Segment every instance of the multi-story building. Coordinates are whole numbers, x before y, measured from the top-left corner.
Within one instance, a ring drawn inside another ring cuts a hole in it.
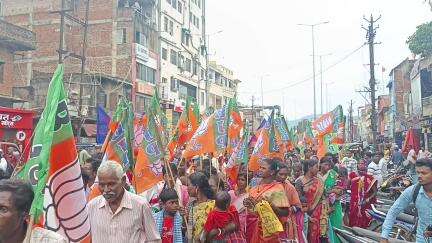
[[[428,56],[420,59],[415,62],[410,74],[411,84],[411,92],[412,102],[411,106],[412,114],[411,116],[413,121],[412,122],[414,128],[418,129],[418,131],[423,133],[422,141],[422,145],[427,149],[432,149],[432,74],[431,70],[432,64],[432,56]]]
[[[59,60],[59,51],[62,55],[65,71],[64,81],[69,93],[69,108],[72,118],[81,121],[85,118],[86,123],[92,123],[96,117],[96,106],[100,105],[111,111],[116,107],[119,97],[123,96],[134,101],[136,111],[140,113],[144,112],[159,77],[158,56],[157,7],[154,1],[150,0],[90,0],[89,4],[84,74],[81,81],[81,61],[75,57],[82,54],[84,43],[84,29],[82,25],[85,21],[87,0],[47,0],[41,1],[19,0],[3,0],[1,13],[6,20],[19,26],[25,27],[34,32],[36,36],[36,50],[29,52],[20,59],[15,61],[15,69],[21,72],[14,72],[14,79],[34,89],[32,101],[29,108],[40,111],[44,106],[48,84]],[[66,9],[63,26],[59,12]]]
[[[235,79],[234,76],[233,71],[222,65],[218,65],[215,61],[210,61],[208,68],[208,82],[207,91],[208,105],[217,109],[228,103],[229,99],[233,98],[236,96],[238,84],[241,82],[239,79]]]
[[[20,107],[29,100],[24,99],[20,99],[14,95],[14,91],[16,92],[17,87],[28,85],[21,79],[17,78],[21,73],[20,66],[15,66],[14,63],[16,59],[15,56],[20,57],[24,55],[25,56],[27,52],[35,49],[35,34],[28,30],[4,21],[0,19],[0,106],[7,107]]]
[[[389,95],[379,95],[377,101],[377,129],[378,135],[381,141],[387,141],[389,137],[390,133],[390,114],[389,109],[390,103],[390,99]]]
[[[371,105],[364,105],[366,106],[359,107],[359,113],[358,130],[360,141],[365,142],[369,143],[367,144],[372,144],[371,124],[370,120],[371,118]]]
[[[408,57],[390,71],[389,78],[389,82],[387,86],[389,90],[390,102],[390,125],[389,129],[390,131],[389,135],[392,140],[401,147],[403,140],[403,132],[408,130],[409,126],[408,119],[409,121],[410,102],[411,104],[410,93],[411,89],[410,72],[414,64],[414,60],[409,60]]]
[[[205,22],[205,0],[160,0],[160,6],[159,17],[161,25],[159,26],[160,30],[161,82],[161,91],[167,114],[168,119],[171,125],[176,124],[187,97],[193,97],[199,104],[202,111],[206,108],[206,85],[207,61]]]

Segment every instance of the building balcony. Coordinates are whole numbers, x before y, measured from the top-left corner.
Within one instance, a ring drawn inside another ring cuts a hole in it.
[[[36,38],[35,33],[26,29],[10,23],[0,19],[0,42],[13,52],[18,51],[25,51],[34,50],[36,47],[35,42],[36,44]]]

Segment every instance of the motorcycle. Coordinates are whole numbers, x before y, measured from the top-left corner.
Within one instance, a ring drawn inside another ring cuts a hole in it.
[[[336,228],[334,229],[336,235],[342,243],[352,243],[356,242],[364,243],[375,242],[379,242],[381,238],[380,234],[379,233],[364,229],[357,227],[344,227],[344,229],[340,229]],[[391,238],[390,237],[389,242],[394,243],[399,243],[406,242],[406,241],[398,239]]]
[[[401,194],[405,189],[413,184],[413,180],[410,176],[406,175],[406,170],[403,168],[398,168],[398,169],[394,171],[390,177],[385,180],[382,184],[379,189],[378,197],[383,199],[396,200]]]
[[[417,217],[408,213],[414,213],[411,211],[414,211],[413,206],[410,206],[402,213],[398,215],[396,219],[389,237],[393,238],[406,241],[415,241],[416,229],[416,223]],[[369,209],[368,212],[374,220],[374,224],[371,225],[369,229],[375,232],[382,232],[382,225],[384,222],[389,209],[383,208],[378,208],[374,205],[372,205],[372,209]]]

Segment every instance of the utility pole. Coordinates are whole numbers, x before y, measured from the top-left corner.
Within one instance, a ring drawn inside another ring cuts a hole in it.
[[[353,129],[354,131],[353,116],[353,102],[351,99],[350,103],[349,116],[349,132],[350,130],[349,137],[350,135],[349,140],[351,142],[353,142],[354,138],[354,133]]]
[[[369,47],[369,57],[370,61],[369,65],[370,69],[370,77],[369,84],[371,104],[371,123],[372,137],[374,149],[378,148],[377,147],[377,143],[376,139],[377,135],[376,109],[376,98],[375,96],[376,88],[375,69],[374,50],[375,41],[376,31],[379,26],[375,27],[376,22],[382,17],[380,15],[375,21],[372,15],[371,15],[369,20],[365,18],[364,19],[368,24],[367,28],[363,27],[367,32],[366,36]]]
[[[329,23],[329,21],[324,21],[326,22],[321,22],[313,24],[299,24],[297,25],[311,27],[312,46],[312,56],[313,80],[313,91],[314,109],[314,121],[316,118],[316,78],[315,57],[315,33],[314,35],[315,26],[316,26]]]
[[[77,130],[77,134],[78,142],[82,141],[81,140],[81,128],[84,123],[86,114],[83,114],[83,104],[82,99],[84,81],[85,65],[86,60],[87,38],[88,26],[89,10],[90,0],[85,0],[85,18],[86,19],[82,20],[69,13],[74,11],[73,6],[66,6],[66,0],[61,0],[61,9],[57,11],[53,11],[49,13],[60,14],[60,33],[59,48],[57,51],[59,55],[58,61],[59,65],[63,63],[65,58],[70,57],[78,59],[81,61],[81,67],[79,89],[78,113],[79,121]],[[65,24],[66,20],[73,22],[79,26],[83,28],[83,36],[81,54],[74,53],[69,50],[65,50],[64,45],[65,28]],[[96,99],[96,92],[93,97]]]
[[[251,132],[255,131],[254,130],[255,113],[255,108],[254,104],[255,98],[253,94],[251,98],[252,106],[252,117],[251,128]]]

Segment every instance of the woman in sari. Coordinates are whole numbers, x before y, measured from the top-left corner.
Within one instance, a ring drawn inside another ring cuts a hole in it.
[[[308,226],[307,238],[309,243],[313,243],[326,242],[327,234],[327,226],[328,228],[327,220],[325,220],[326,210],[323,206],[322,202],[324,193],[324,185],[321,179],[317,176],[319,169],[317,160],[311,159],[313,160],[303,160],[303,166],[304,176],[299,177],[296,182],[296,188],[301,188],[299,194],[305,198],[306,202],[305,209],[309,219]]]
[[[236,207],[237,211],[239,215],[241,230],[245,235],[246,233],[246,217],[247,215],[245,206],[243,204],[244,199],[248,196],[247,189],[247,181],[248,177],[246,172],[240,172],[238,175],[237,179],[236,190],[233,190],[229,191],[229,193],[231,197],[231,204]]]
[[[337,184],[338,182],[338,174],[333,168],[332,157],[324,156],[320,162],[320,168],[324,185],[325,190],[324,194],[326,199],[325,202],[329,207],[329,211],[330,221],[328,234],[330,242],[340,242],[336,236],[334,232],[333,227],[338,228],[342,228],[342,220],[343,216],[341,203],[340,198],[342,191]]]
[[[188,218],[188,230],[187,234],[188,242],[203,242],[203,232],[204,224],[206,223],[208,215],[215,207],[215,203],[214,199],[215,195],[214,191],[211,188],[208,181],[208,177],[204,174],[200,172],[195,172],[189,176],[188,187],[189,196],[196,198],[189,203]],[[239,226],[234,223],[230,223],[222,229],[225,235],[229,238],[231,233],[236,232]],[[230,242],[229,240],[226,242]]]
[[[302,207],[298,193],[293,185],[289,182],[288,178],[289,174],[289,167],[285,164],[280,164],[279,169],[276,176],[276,181],[284,185],[285,191],[290,205],[289,216],[286,218],[284,226],[284,232],[280,234],[281,239],[288,241],[296,241],[302,243],[306,241],[303,237],[303,229],[304,221],[303,217],[297,218],[296,216],[297,212],[301,211],[301,207]]]
[[[351,180],[351,199],[349,215],[349,226],[351,227],[358,226],[356,227],[366,228],[371,224],[372,218],[367,212],[368,209],[371,209],[372,204],[376,203],[377,184],[377,180],[371,175],[367,174],[367,167],[365,161],[360,161],[358,165],[358,174],[360,175]]]
[[[250,190],[248,198],[244,199],[244,204],[248,211],[247,219],[248,223],[247,230],[247,242],[257,243],[262,242],[280,242],[280,233],[283,232],[283,228],[282,224],[284,219],[289,216],[289,203],[286,195],[284,186],[280,183],[275,181],[275,177],[278,170],[278,163],[273,159],[265,159],[260,165],[260,173],[262,178],[258,185]]]

